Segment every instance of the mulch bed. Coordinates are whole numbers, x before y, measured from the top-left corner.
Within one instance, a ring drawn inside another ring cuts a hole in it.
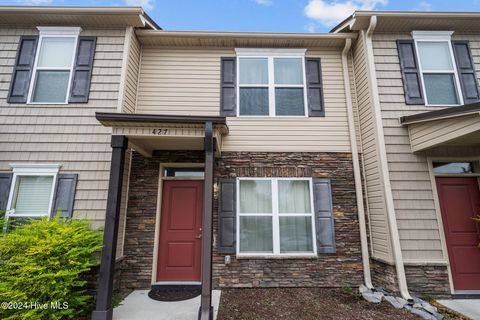
[[[355,293],[353,289],[298,288],[277,288],[245,289],[222,289],[219,311],[217,320],[255,320],[290,319],[297,320],[340,319],[344,320],[355,319],[378,319],[419,320],[417,316],[403,310],[396,309],[386,302],[379,304],[369,303]]]

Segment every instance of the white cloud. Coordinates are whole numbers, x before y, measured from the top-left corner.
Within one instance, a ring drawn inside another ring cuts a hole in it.
[[[256,3],[260,5],[269,6],[273,4],[273,0],[255,0]]]
[[[154,0],[125,0],[125,4],[128,6],[140,6],[145,10],[152,10],[154,6]]]
[[[418,9],[421,10],[430,11],[432,8],[432,4],[426,1],[422,1],[418,3]]]
[[[356,10],[375,10],[380,5],[386,5],[389,0],[349,0],[345,1],[317,0],[309,0],[309,2],[304,9],[306,16],[325,25],[331,26],[343,20],[353,13]]]

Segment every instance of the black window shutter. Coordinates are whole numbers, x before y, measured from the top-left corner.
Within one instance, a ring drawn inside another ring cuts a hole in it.
[[[405,97],[405,101],[407,105],[424,105],[425,103],[423,95],[419,66],[418,68],[418,62],[415,51],[415,45],[413,40],[397,40],[397,47],[399,56],[401,73],[404,87]]]
[[[16,57],[15,64],[11,79],[9,92],[7,100],[10,103],[26,103],[30,86],[30,82],[32,75],[34,65],[36,49],[37,49],[38,36],[21,36]]]
[[[475,68],[470,49],[468,41],[452,41],[452,44],[458,73],[463,95],[464,100],[464,104],[468,104],[476,102],[480,100],[478,85],[476,75]]]
[[[72,217],[73,211],[74,200],[78,175],[76,174],[58,174],[57,179],[56,191],[54,196],[52,209],[51,216],[55,216],[60,211],[60,217],[69,219]]]
[[[323,86],[321,70],[321,62],[320,58],[305,58],[306,73],[307,89],[308,111],[308,117],[325,117],[324,103]]]
[[[81,36],[78,40],[77,52],[73,72],[69,101],[71,103],[86,103],[88,102],[92,72],[96,41],[96,37]]]
[[[220,115],[223,116],[233,117],[236,116],[237,109],[236,102],[236,57],[221,57],[221,88]]]
[[[330,179],[313,178],[313,188],[316,229],[317,245],[317,253],[336,253],[334,224],[332,200],[331,184]]]
[[[0,173],[0,217],[3,216],[6,210],[9,195],[12,181],[13,173]]]
[[[233,178],[219,178],[219,204],[218,208],[219,214],[219,244],[218,249],[219,253],[228,254],[235,254],[236,250],[236,180]]]

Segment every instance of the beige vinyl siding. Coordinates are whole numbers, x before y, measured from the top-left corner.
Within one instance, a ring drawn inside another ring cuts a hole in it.
[[[0,171],[7,172],[11,170],[9,164],[19,162],[42,163],[56,163],[61,164],[60,172],[69,173],[78,173],[79,177],[75,199],[74,210],[77,217],[91,219],[94,227],[103,226],[105,213],[111,156],[110,139],[111,130],[100,125],[94,117],[95,111],[112,112],[116,110],[122,62],[122,54],[125,29],[84,29],[80,35],[96,36],[97,40],[89,102],[85,104],[43,105],[9,104],[6,100],[20,35],[38,35],[37,29],[6,28],[2,27],[0,31],[0,149]]]
[[[375,126],[372,103],[370,95],[367,69],[364,33],[360,33],[359,37],[353,49],[354,76],[358,114],[358,121],[362,142],[364,174],[366,196],[371,248],[372,257],[381,259],[387,261],[392,261],[392,252],[387,217],[385,200],[382,181],[381,182],[378,155],[378,142],[375,132]]]
[[[383,125],[389,170],[392,190],[403,256],[406,263],[425,262],[444,262],[439,227],[436,214],[432,188],[426,156],[422,153],[413,154],[407,127],[400,125],[399,117],[440,109],[436,107],[427,107],[423,105],[406,105],[397,49],[396,40],[401,39],[411,39],[410,34],[374,34],[373,41],[377,79],[379,88],[379,97],[381,104]],[[473,43],[473,47],[479,46]],[[478,52],[476,59],[478,64]]]
[[[235,56],[234,49],[214,49],[164,48],[143,46],[142,50],[141,65],[137,102],[137,113],[153,113],[169,115],[195,115],[212,116],[219,115],[220,95],[220,56]]]
[[[341,61],[341,52],[337,50],[308,50],[307,55],[320,57],[322,61],[322,73],[324,88],[326,117],[320,118],[296,117],[228,117],[229,134],[223,140],[223,151],[274,151],[349,152],[350,147]],[[143,46],[137,104],[137,113],[150,113],[180,115],[199,115],[212,116],[219,115],[220,97],[220,57],[225,56],[235,56],[234,49],[198,48],[168,48]]]
[[[454,118],[413,124],[409,125],[410,142],[413,151],[423,150],[437,145],[480,130],[480,118],[478,114],[474,115],[458,118]]]
[[[127,60],[126,65],[126,70],[124,84],[124,94],[123,99],[122,112],[129,113],[134,113],[135,111],[136,102],[138,86],[138,79],[140,64],[141,49],[141,45],[137,38],[133,29],[130,29],[130,36]]]

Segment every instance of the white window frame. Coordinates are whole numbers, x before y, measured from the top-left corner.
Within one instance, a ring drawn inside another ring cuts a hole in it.
[[[306,49],[262,49],[236,48],[236,92],[237,114],[238,117],[293,117],[297,118],[308,117],[308,108],[307,93],[306,76],[305,55]],[[249,87],[256,88],[268,88],[269,111],[269,115],[240,115],[240,87],[245,88]],[[304,115],[276,115],[275,96],[275,87],[284,88],[303,88]],[[291,84],[275,84],[274,73],[274,58],[286,58],[301,59],[302,65],[303,85]],[[267,59],[268,63],[268,84],[240,84],[240,58],[260,58]]]
[[[295,178],[283,177],[281,178],[249,177],[236,178],[236,197],[238,200],[236,204],[236,227],[236,256],[239,257],[317,257],[317,248],[316,233],[315,218],[313,194],[313,185],[312,178]],[[273,253],[263,253],[241,252],[240,249],[240,216],[267,216],[272,217],[272,229]],[[311,252],[298,252],[280,253],[280,233],[279,218],[285,216],[292,217],[311,216],[313,251]],[[246,180],[256,180],[271,181],[272,203],[272,213],[240,213],[240,182]],[[278,190],[278,181],[282,180],[291,181],[308,181],[309,183],[310,201],[311,213],[279,213]]]
[[[418,66],[420,74],[422,85],[422,91],[425,98],[425,105],[433,107],[458,106],[464,104],[462,90],[458,73],[455,59],[451,42],[451,36],[455,31],[412,31],[412,36],[414,40],[415,46],[415,52],[418,59]],[[429,70],[424,72],[428,74],[454,74],[454,80],[455,88],[457,96],[458,104],[430,104],[427,97],[425,84],[424,77],[424,73],[420,56],[418,42],[445,42],[448,44],[453,70]]]
[[[36,51],[34,65],[31,77],[27,103],[30,104],[48,104],[57,105],[68,104],[68,101],[70,93],[70,89],[73,75],[73,71],[78,43],[79,35],[82,29],[79,27],[40,27],[36,27],[39,31],[39,38]],[[38,70],[65,71],[69,71],[69,76],[66,95],[64,102],[34,102],[32,101]],[[64,68],[38,67],[38,61],[41,48],[44,38],[74,38],[74,48],[72,56],[71,63],[69,68]]]
[[[9,218],[28,218],[49,217],[52,209],[54,193],[55,193],[56,187],[57,178],[60,166],[59,164],[10,164],[13,170],[13,176],[6,208],[5,219],[7,222]],[[53,176],[52,189],[50,195],[48,211],[44,213],[32,214],[16,214],[14,209],[12,209],[13,198],[14,196],[18,177],[23,176]]]

